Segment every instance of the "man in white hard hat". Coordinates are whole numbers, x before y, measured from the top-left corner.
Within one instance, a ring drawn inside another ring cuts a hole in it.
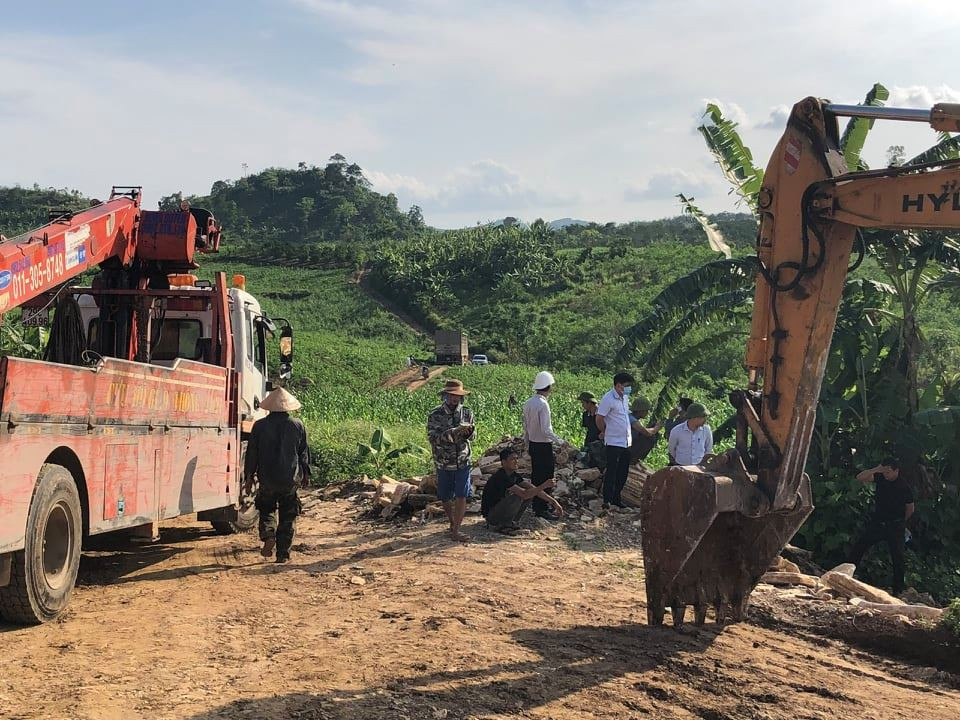
[[[533,385],[534,395],[523,405],[524,431],[524,441],[531,458],[531,480],[533,484],[539,486],[555,478],[554,443],[565,446],[568,444],[553,432],[551,414],[548,398],[555,383],[554,377],[547,371],[542,371],[536,375]],[[539,497],[534,497],[532,501],[533,509],[538,516],[552,521],[557,519],[557,515],[552,513],[546,501]]]
[[[260,406],[270,414],[254,423],[246,449],[244,469],[247,482],[251,484],[255,473],[259,483],[255,503],[259,513],[259,532],[262,543],[261,556],[270,558],[276,547],[276,563],[288,562],[295,529],[295,521],[301,509],[296,487],[307,485],[310,477],[309,456],[305,427],[301,421],[288,415],[302,406],[298,399],[283,388],[276,388],[265,397]]]

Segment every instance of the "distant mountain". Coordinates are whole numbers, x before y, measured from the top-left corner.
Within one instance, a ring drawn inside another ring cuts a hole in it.
[[[524,229],[529,229],[529,224],[516,217],[508,216],[507,217],[491,221],[485,224],[485,227],[518,227]]]
[[[559,230],[571,226],[584,226],[592,224],[588,221],[587,221],[566,217],[548,222],[548,227],[552,230]]]
[[[588,221],[566,217],[547,222],[547,227],[551,230],[561,230],[570,226],[586,226],[592,224]],[[486,224],[487,227],[514,226],[526,229],[530,227],[529,223],[518,218],[510,216],[492,221]]]

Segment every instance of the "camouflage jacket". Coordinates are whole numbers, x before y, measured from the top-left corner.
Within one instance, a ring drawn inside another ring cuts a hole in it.
[[[427,423],[427,436],[431,446],[434,460],[436,467],[440,469],[454,469],[466,467],[471,464],[471,441],[460,434],[451,431],[456,428],[462,423],[474,424],[474,417],[471,409],[461,406],[455,410],[451,410],[445,402],[430,412]]]

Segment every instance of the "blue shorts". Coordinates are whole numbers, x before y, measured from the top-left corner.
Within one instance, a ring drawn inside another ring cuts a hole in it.
[[[466,498],[470,496],[472,488],[470,480],[471,468],[468,466],[454,470],[437,469],[437,492],[438,498],[442,501],[449,501],[455,498]]]

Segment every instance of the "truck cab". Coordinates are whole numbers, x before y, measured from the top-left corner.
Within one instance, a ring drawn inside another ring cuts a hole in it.
[[[179,359],[209,362],[213,333],[214,314],[208,297],[210,284],[191,275],[170,276],[176,288],[189,297],[158,298],[150,322],[149,363],[173,368]],[[239,412],[242,430],[249,432],[252,423],[266,414],[259,406],[269,389],[268,340],[277,333],[274,322],[263,313],[259,301],[246,290],[244,276],[234,276],[234,286],[227,291],[234,348],[234,366],[238,379]],[[78,295],[88,349],[105,354],[103,344],[110,332],[108,315],[91,294]],[[196,299],[188,296],[195,291]]]

